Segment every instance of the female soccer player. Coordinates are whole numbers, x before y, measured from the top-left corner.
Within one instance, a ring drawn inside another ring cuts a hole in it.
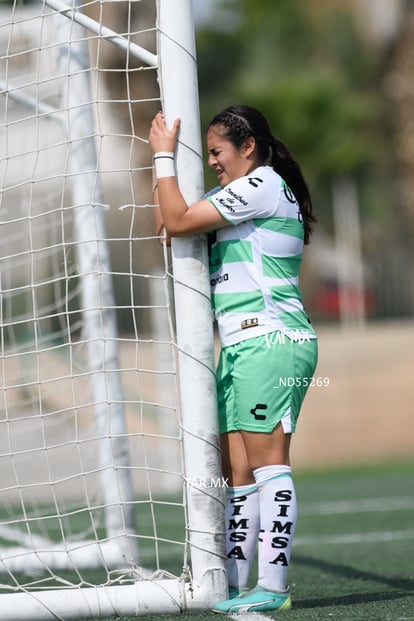
[[[297,516],[296,501],[289,456],[291,436],[295,430],[299,412],[317,363],[317,338],[303,307],[298,284],[303,245],[308,243],[314,221],[310,195],[300,169],[285,146],[273,136],[266,119],[257,109],[243,105],[233,105],[213,117],[207,132],[208,164],[216,171],[220,187],[194,205],[187,205],[178,187],[174,170],[174,156],[180,124],[179,118],[168,128],[161,112],[154,117],[148,139],[154,152],[156,191],[153,201],[161,206],[158,225],[164,226],[168,236],[181,236],[203,232],[209,232],[210,264],[212,300],[222,345],[217,370],[217,387],[223,475],[228,478],[226,528],[229,587],[229,599],[213,606],[215,612],[287,610],[291,607],[287,576]],[[252,589],[248,589],[249,572],[258,545],[258,584]]]

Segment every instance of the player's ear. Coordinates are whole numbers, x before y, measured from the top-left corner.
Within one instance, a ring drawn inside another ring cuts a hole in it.
[[[242,155],[245,157],[249,157],[250,156],[254,153],[256,146],[256,142],[255,137],[251,136],[247,138],[246,139],[241,148]]]

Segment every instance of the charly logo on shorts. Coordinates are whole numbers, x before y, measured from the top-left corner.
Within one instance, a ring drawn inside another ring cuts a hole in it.
[[[261,413],[257,413],[260,412],[264,410],[267,410],[268,406],[265,404],[258,403],[255,407],[250,410],[250,413],[253,415],[255,420],[266,420],[266,415]]]

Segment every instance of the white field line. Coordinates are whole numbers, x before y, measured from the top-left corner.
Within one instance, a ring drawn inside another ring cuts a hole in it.
[[[348,513],[377,512],[382,511],[409,510],[414,509],[414,495],[412,496],[396,497],[374,498],[331,501],[312,502],[299,504],[300,515],[330,515]]]
[[[374,498],[355,500],[324,501],[299,505],[299,517],[306,516],[352,514],[367,512],[382,512],[414,509],[414,496]],[[336,545],[358,543],[382,543],[414,538],[414,529],[404,529],[406,530],[352,533],[333,535],[317,535],[298,537],[294,538],[294,546],[323,545]]]
[[[234,620],[235,621],[269,621],[269,617],[261,614],[257,612],[250,612],[252,613],[246,612],[248,613],[231,613],[227,615],[227,617]]]
[[[414,529],[405,529],[407,530],[391,531],[368,532],[362,533],[354,533],[334,535],[319,535],[296,537],[293,542],[294,546],[324,545],[335,544],[376,543],[383,543],[397,541],[397,540],[414,539]]]

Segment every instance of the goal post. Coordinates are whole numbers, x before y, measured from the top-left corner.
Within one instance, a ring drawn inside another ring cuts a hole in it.
[[[172,240],[172,249],[162,248],[151,227],[151,152],[147,141],[152,114],[162,105],[168,123],[178,116],[182,121],[177,152],[177,180],[189,204],[203,196],[203,181],[195,41],[191,0],[145,0],[121,3],[105,0],[82,5],[47,0],[25,7],[14,6],[1,9],[0,36],[2,78],[0,88],[1,187],[0,194],[0,362],[0,621],[88,619],[204,610],[227,594],[224,552],[224,500],[216,410],[213,321],[210,302],[207,249],[204,235]]]
[[[172,247],[179,365],[180,373],[184,455],[188,480],[188,504],[191,559],[197,558],[194,568],[194,578],[200,583],[210,572],[214,573],[216,565],[215,556],[222,551],[222,544],[211,531],[211,520],[220,524],[221,518],[220,489],[211,485],[204,487],[207,472],[211,481],[220,481],[217,422],[210,414],[216,408],[214,367],[213,326],[210,300],[207,247],[204,236],[194,236],[186,238],[172,238]],[[177,4],[158,0],[159,27],[158,31],[159,69],[160,85],[167,125],[171,124],[177,116],[183,120],[177,153],[177,166],[178,182],[185,199],[190,204],[200,199],[203,193],[203,174],[201,154],[195,45],[191,2],[181,2],[180,7],[180,19],[176,19]],[[216,518],[211,512],[212,504],[220,511]],[[196,482],[203,482],[203,488],[199,489]],[[216,552],[211,554],[217,544]]]

